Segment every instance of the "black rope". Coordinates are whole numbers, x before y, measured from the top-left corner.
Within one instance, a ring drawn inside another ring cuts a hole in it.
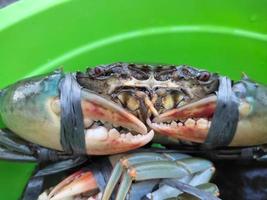
[[[231,81],[226,77],[220,77],[220,83],[217,95],[217,104],[216,108],[211,124],[206,141],[203,145],[206,148],[213,149],[211,148],[219,147],[228,146],[232,140],[234,136],[239,118],[238,104],[234,95],[232,91],[232,86]]]
[[[81,107],[81,87],[77,82],[75,76],[71,74],[67,74],[62,80],[60,84],[60,93],[61,115],[61,144],[64,150],[69,153],[78,154],[86,154],[85,139],[83,119],[83,115]]]
[[[84,157],[80,156],[82,157],[78,157],[71,159],[65,160],[53,163],[50,164],[42,168],[38,169],[34,175],[34,177],[41,177],[49,175],[55,174],[80,166],[85,163],[88,159],[87,157]]]
[[[46,148],[38,147],[40,148],[36,148],[35,152],[36,154],[37,159],[38,157],[38,162],[42,162],[41,163],[45,162],[50,161],[54,162],[60,160],[59,156],[57,151],[51,150]]]

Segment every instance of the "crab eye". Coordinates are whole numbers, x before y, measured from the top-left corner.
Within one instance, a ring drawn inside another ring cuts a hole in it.
[[[95,68],[94,69],[95,75],[99,75],[103,72],[102,68],[98,67],[97,67]]]
[[[198,75],[197,79],[198,77],[198,80],[205,82],[209,80],[210,78],[210,73],[208,72],[202,72]]]

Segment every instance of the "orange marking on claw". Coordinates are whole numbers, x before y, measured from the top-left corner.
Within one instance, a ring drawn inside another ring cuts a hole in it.
[[[131,178],[135,179],[137,175],[136,169],[134,168],[132,168],[128,170],[128,173]]]

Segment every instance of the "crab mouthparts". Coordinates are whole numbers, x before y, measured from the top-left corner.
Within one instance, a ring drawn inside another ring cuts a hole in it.
[[[169,136],[174,138],[200,143],[204,142],[206,138],[211,124],[211,120],[216,109],[217,99],[216,95],[212,95],[192,103],[173,109],[162,114],[154,118],[152,122],[148,118],[147,124],[155,131],[161,134]]]

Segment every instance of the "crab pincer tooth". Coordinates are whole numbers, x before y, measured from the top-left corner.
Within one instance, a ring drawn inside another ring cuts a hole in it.
[[[108,131],[105,127],[101,126],[96,128],[87,130],[85,136],[87,151],[88,154],[95,155],[107,155],[124,152],[138,148],[150,142],[153,138],[154,134],[153,130],[144,135],[133,135],[129,132],[128,134],[121,134],[114,128]]]
[[[207,136],[208,132],[209,124],[208,126],[208,121],[204,124],[204,126],[196,125],[192,123],[193,121],[192,119],[186,120],[189,121],[184,124],[180,123],[174,126],[165,125],[161,123],[160,124],[154,123],[152,123],[148,118],[147,120],[147,124],[156,132],[162,135],[165,135],[174,138],[178,139],[182,139],[188,141],[200,143],[204,142]]]
[[[190,103],[172,110],[166,112],[154,118],[153,121],[157,123],[164,122],[172,120],[184,119],[191,118],[207,117],[212,117],[213,114],[215,110],[217,102],[217,99],[216,95],[212,95],[192,103]]]
[[[130,130],[133,130],[141,134],[145,134],[147,133],[147,129],[145,125],[136,117],[121,107],[111,101],[108,100],[102,97],[87,90],[83,89],[82,92],[82,107],[84,118],[89,118],[95,120],[101,120],[109,122],[126,128]]]
[[[50,200],[59,200],[65,198],[74,196],[86,192],[93,191],[98,189],[97,183],[94,177],[92,172],[80,170],[81,171],[76,172],[65,179],[61,182],[50,192],[49,196],[48,196]]]
[[[154,118],[152,123],[150,119],[147,119],[147,123],[149,127],[160,134],[169,136],[173,138],[186,140],[188,141],[200,143],[204,142],[206,140],[210,126],[210,122],[208,119],[213,117],[216,107],[217,103],[217,99],[216,95],[212,95],[195,102],[184,105],[166,112]],[[173,121],[169,124],[164,123],[164,122]],[[199,119],[192,119],[194,118],[201,118]],[[174,122],[179,120],[181,122]]]

